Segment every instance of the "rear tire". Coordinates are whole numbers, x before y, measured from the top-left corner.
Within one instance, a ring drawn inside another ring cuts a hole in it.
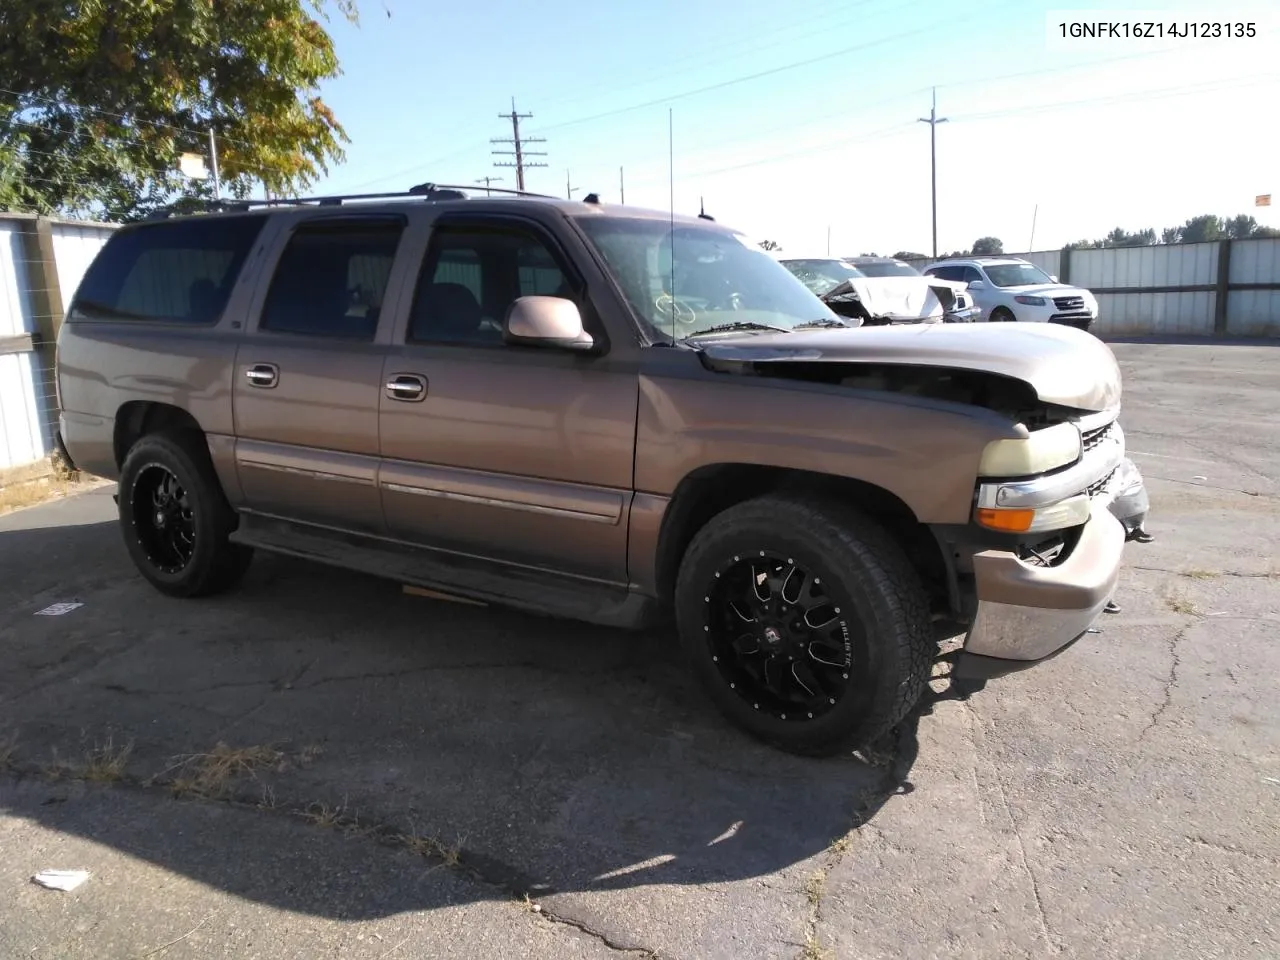
[[[681,563],[675,594],[675,611],[681,640],[693,670],[720,712],[748,733],[788,752],[814,756],[831,755],[871,743],[901,720],[920,701],[935,651],[926,597],[918,575],[895,540],[870,518],[840,505],[773,495],[738,504],[715,517],[695,536]]]
[[[1015,322],[1016,318],[1010,310],[1004,307],[997,307],[991,313],[989,318],[990,322]]]
[[[129,450],[121,470],[118,499],[120,523],[127,549],[140,573],[163,594],[185,598],[211,595],[230,588],[243,576],[252,558],[252,549],[228,541],[238,522],[222,491],[202,437],[192,433],[172,432],[145,435]]]

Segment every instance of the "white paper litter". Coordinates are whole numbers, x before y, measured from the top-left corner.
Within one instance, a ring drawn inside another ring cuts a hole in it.
[[[52,616],[58,616],[63,615],[83,606],[84,603],[77,601],[55,603],[37,612],[35,615]]]
[[[66,870],[51,869],[41,871],[32,877],[32,881],[46,888],[69,892],[74,890],[86,881],[90,875],[88,870]]]

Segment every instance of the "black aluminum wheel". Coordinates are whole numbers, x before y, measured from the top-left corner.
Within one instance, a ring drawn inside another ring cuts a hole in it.
[[[675,586],[674,607],[681,640],[695,674],[715,706],[729,719],[758,738],[794,753],[824,756],[871,743],[905,715],[921,696],[935,650],[926,595],[900,544],[881,525],[847,505],[797,493],[767,495],[726,508],[701,527],[683,554]]]
[[[821,577],[784,555],[766,550],[733,558],[715,573],[704,600],[709,607],[705,631],[712,658],[724,682],[752,708],[785,721],[808,721],[829,713],[848,691],[854,665],[852,625],[840,602],[823,588]]]
[[[150,433],[137,441],[126,456],[120,472],[119,512],[124,541],[139,572],[159,590],[174,597],[207,596],[230,587],[245,573],[253,551],[229,540],[236,527],[236,516],[221,489],[203,438],[194,432]]]
[[[149,561],[159,572],[170,575],[181,573],[191,563],[196,547],[196,527],[195,514],[187,492],[176,475],[158,462],[147,465],[138,473],[131,492],[132,520],[139,543]]]

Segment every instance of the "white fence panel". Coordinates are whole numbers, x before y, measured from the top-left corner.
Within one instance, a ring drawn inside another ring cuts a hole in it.
[[[59,286],[64,309],[69,306],[72,298],[91,262],[116,227],[107,224],[58,222],[52,226],[53,243],[58,273]]]
[[[47,420],[40,405],[42,394],[36,375],[34,355],[28,352],[0,354],[0,469],[26,465],[43,457],[48,451],[45,427]],[[15,337],[32,332],[31,303],[25,272],[27,254],[23,239],[23,221],[0,219],[0,337]]]

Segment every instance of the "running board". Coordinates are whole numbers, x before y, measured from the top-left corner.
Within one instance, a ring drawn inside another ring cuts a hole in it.
[[[238,529],[229,536],[233,543],[356,571],[429,590],[543,615],[572,619],[612,628],[635,629],[649,627],[660,618],[658,601],[631,591],[622,585],[608,584],[421,547],[393,540],[376,539],[250,513],[241,513]]]

